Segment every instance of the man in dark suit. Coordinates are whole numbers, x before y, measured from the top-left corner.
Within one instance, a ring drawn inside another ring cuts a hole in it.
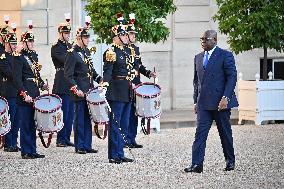
[[[199,173],[203,172],[203,164],[205,153],[206,142],[209,130],[212,124],[213,120],[215,120],[220,137],[226,164],[225,171],[230,171],[235,169],[235,157],[234,153],[232,132],[230,122],[231,108],[239,106],[234,91],[237,79],[237,73],[234,58],[232,53],[222,49],[217,46],[217,32],[213,30],[207,30],[201,38],[201,44],[204,51],[195,56],[194,63],[194,77],[193,81],[194,87],[194,109],[197,114],[197,125],[195,137],[195,140],[192,147],[192,164],[184,169],[185,172],[194,172]]]
[[[62,105],[63,117],[64,127],[57,133],[57,137],[56,146],[59,147],[74,146],[74,144],[70,142],[70,136],[72,131],[72,127],[74,115],[74,102],[70,100],[70,91],[68,85],[65,80],[64,75],[64,67],[65,59],[67,52],[67,50],[72,48],[72,46],[69,42],[71,28],[69,23],[61,23],[58,28],[59,39],[51,48],[51,57],[56,70],[53,88],[52,93],[59,95],[62,100]]]

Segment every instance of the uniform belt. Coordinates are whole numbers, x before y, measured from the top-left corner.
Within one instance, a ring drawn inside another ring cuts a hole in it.
[[[64,67],[60,67],[62,68],[56,68],[56,71],[64,71]]]
[[[113,76],[113,79],[116,80],[126,80],[126,76]]]
[[[27,81],[35,81],[35,78],[26,78]]]

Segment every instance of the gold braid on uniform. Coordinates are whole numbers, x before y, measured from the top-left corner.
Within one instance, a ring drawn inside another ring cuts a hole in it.
[[[84,63],[88,65],[88,71],[87,76],[89,79],[90,83],[92,83],[93,71],[93,64],[91,56],[88,56],[84,50]]]
[[[126,61],[128,72],[126,79],[129,81],[131,81],[136,77],[136,73],[137,73],[135,69],[134,70],[134,66],[135,54],[136,56],[134,48],[131,46],[129,46],[130,50],[131,50],[131,54],[130,55],[123,50],[124,54],[125,52],[126,57]]]

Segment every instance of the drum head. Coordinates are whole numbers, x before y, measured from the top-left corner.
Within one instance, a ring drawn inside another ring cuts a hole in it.
[[[135,90],[135,92],[143,96],[151,96],[158,95],[161,91],[161,89],[157,86],[153,84],[144,84],[140,86],[138,86]]]
[[[60,99],[57,98],[53,96],[45,96],[41,97],[37,100],[35,102],[35,107],[40,110],[45,111],[49,111],[55,109],[57,109],[61,103]]]
[[[6,107],[6,102],[4,100],[0,98],[0,113],[3,112]]]
[[[87,98],[86,96],[87,101],[94,103],[98,103],[103,102],[105,101],[105,97],[104,92],[103,90],[99,90],[98,88],[91,90],[87,96]]]

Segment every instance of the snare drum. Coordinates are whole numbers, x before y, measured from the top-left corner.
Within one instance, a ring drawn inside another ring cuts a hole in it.
[[[150,119],[151,118],[156,118],[160,117],[161,113],[161,88],[159,85],[152,83],[142,83],[135,87],[134,91],[136,95],[136,112],[137,116]]]
[[[96,88],[90,89],[86,96],[86,100],[88,104],[88,105],[92,120],[96,123],[103,124],[107,124],[109,120],[108,113],[109,115],[109,111],[108,106],[106,102],[105,96],[105,92],[103,89],[99,89],[97,86]]]
[[[34,102],[35,114],[35,118],[37,129],[38,130],[44,133],[51,133],[60,131],[63,127],[64,126],[63,119],[63,111],[61,110],[62,102],[61,98],[59,96],[52,94],[46,94],[40,96],[36,98]]]
[[[0,136],[4,136],[5,135],[10,131],[11,127],[10,117],[8,113],[8,109],[9,109],[7,100],[4,98],[0,96]]]

